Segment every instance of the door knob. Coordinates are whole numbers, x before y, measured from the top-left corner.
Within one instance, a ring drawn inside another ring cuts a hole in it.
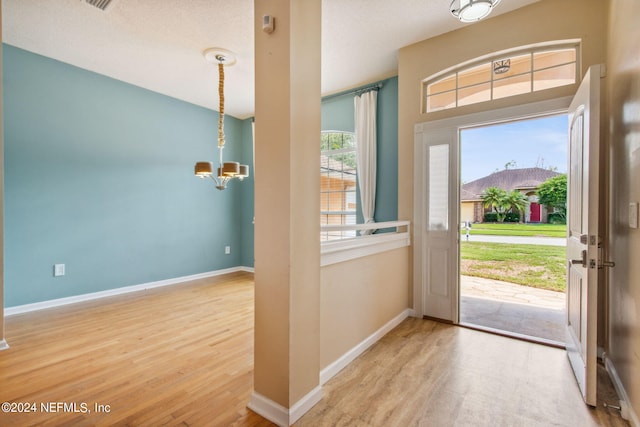
[[[572,259],[571,258],[570,263],[574,265],[577,264],[581,264],[585,269],[587,266],[587,251],[583,249],[581,253],[582,257],[581,259]]]

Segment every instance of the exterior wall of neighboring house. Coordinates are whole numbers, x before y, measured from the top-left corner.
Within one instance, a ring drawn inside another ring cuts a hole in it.
[[[538,198],[536,194],[532,192],[525,193],[529,198],[530,204],[525,208],[524,215],[524,223],[548,223],[548,209],[543,205],[538,204]],[[461,203],[461,221],[484,222],[484,213],[491,212],[491,208],[485,208],[481,202],[466,201]],[[465,208],[469,213],[464,216],[472,219],[466,219],[462,218]]]
[[[465,202],[461,202],[460,217],[460,222],[477,222],[475,214],[475,202],[471,201],[467,201]]]
[[[460,222],[467,222],[478,223],[483,222],[485,210],[482,201],[474,200],[461,201]]]
[[[356,184],[355,180],[347,180],[336,178],[321,176],[320,181],[321,192],[320,195],[321,199],[320,201],[321,211],[328,211],[333,212],[349,210],[356,210],[355,201],[349,201],[345,190],[354,190]],[[336,214],[334,215],[326,215],[326,221],[324,217],[322,223],[332,225],[343,224],[342,215]]]

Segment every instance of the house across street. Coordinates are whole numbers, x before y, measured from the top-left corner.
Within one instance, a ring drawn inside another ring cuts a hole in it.
[[[547,209],[538,203],[537,189],[543,182],[560,174],[551,170],[535,167],[533,168],[507,169],[495,172],[485,177],[467,183],[461,186],[460,197],[461,203],[460,218],[462,222],[467,221],[474,223],[483,222],[485,212],[489,211],[483,204],[481,194],[489,188],[494,187],[507,191],[517,190],[527,196],[529,203],[524,212],[524,223],[547,223]]]

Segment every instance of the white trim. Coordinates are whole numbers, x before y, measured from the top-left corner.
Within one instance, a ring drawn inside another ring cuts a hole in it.
[[[387,233],[370,235],[357,237],[357,238],[326,242],[321,245],[321,267],[358,258],[405,247],[410,245],[410,235],[407,231],[403,233]]]
[[[348,365],[360,355],[408,317],[416,313],[410,309],[406,309],[398,315],[357,345],[345,353],[340,357],[325,368],[320,373],[320,384],[323,385]]]
[[[287,427],[293,424],[322,399],[322,390],[320,386],[317,386],[306,395],[288,409],[277,403],[254,391],[252,392],[250,401],[247,407],[254,412],[274,423],[281,427]]]
[[[320,385],[318,385],[312,390],[308,393],[292,406],[289,410],[289,421],[290,425],[294,423],[298,420],[322,399],[322,389]]]
[[[289,425],[288,421],[289,415],[287,409],[281,405],[273,401],[254,391],[253,391],[251,395],[250,401],[247,406],[251,410],[256,413],[281,427],[288,427]]]
[[[345,367],[399,324],[408,317],[416,315],[412,309],[405,309],[398,315],[392,319],[364,340],[343,355],[320,372],[320,386],[315,388],[292,406],[289,410],[281,405],[269,399],[254,391],[247,407],[258,414],[280,426],[288,426],[294,423],[322,399],[322,386]]]
[[[9,316],[71,304],[99,299],[128,293],[135,292],[177,284],[189,281],[207,278],[242,271],[249,272],[253,272],[253,268],[247,267],[231,267],[233,268],[224,269],[175,278],[135,285],[111,289],[68,297],[5,308],[4,312],[5,316]]]
[[[9,349],[9,346],[6,340],[2,339],[1,341],[0,339],[0,351],[4,350]]]
[[[630,405],[630,401],[625,389],[613,363],[606,353],[602,355],[606,369],[617,393],[619,398],[619,404],[621,408],[621,417],[629,421],[629,422],[632,427],[640,427],[640,419],[638,415],[634,410],[633,406]]]

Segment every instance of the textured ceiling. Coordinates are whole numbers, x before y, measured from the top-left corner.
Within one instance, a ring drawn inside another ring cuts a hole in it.
[[[228,114],[241,118],[252,116],[254,106],[253,0],[114,0],[105,12],[80,0],[2,0],[3,28],[3,41],[8,44],[208,108],[217,109],[217,69],[202,58],[202,51],[211,47],[219,47],[234,51],[239,62],[227,70],[225,77],[225,109]],[[397,74],[397,51],[403,46],[462,27],[448,12],[450,0],[323,0],[322,34],[322,91],[324,95],[349,89]],[[491,16],[510,11],[539,0],[502,0]]]

